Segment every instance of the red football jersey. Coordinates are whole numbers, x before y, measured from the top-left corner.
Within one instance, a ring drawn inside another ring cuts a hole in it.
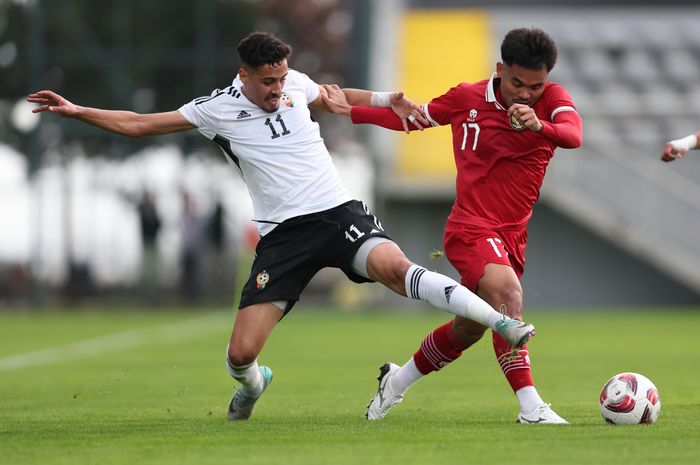
[[[557,146],[538,132],[523,128],[515,121],[511,122],[501,98],[497,78],[473,83],[463,83],[425,105],[424,112],[433,126],[450,124],[452,128],[454,157],[457,169],[456,191],[457,196],[450,215],[450,221],[500,229],[518,229],[526,226],[538,197],[548,163]],[[566,90],[559,84],[548,82],[541,97],[533,108],[539,120],[551,122],[557,113],[565,111],[576,111],[572,99]]]

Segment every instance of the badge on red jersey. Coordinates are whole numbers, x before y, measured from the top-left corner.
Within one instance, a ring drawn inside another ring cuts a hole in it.
[[[511,127],[517,131],[520,131],[526,127],[514,116],[516,115],[511,115],[509,120]]]

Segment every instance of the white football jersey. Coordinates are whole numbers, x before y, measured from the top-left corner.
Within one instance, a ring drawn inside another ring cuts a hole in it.
[[[321,136],[318,123],[312,120],[308,106],[319,94],[319,86],[305,74],[289,69],[278,110],[272,113],[267,112],[247,99],[241,91],[242,83],[237,75],[232,85],[222,90],[216,89],[210,96],[198,98],[182,106],[178,111],[204,135],[221,146],[230,162],[237,166],[252,198],[254,212],[260,234],[264,235],[271,231],[278,223],[295,216],[326,210],[351,200],[340,180],[334,164]]]

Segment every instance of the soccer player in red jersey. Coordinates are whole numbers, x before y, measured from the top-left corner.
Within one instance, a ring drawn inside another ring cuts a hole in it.
[[[557,147],[574,148],[581,146],[582,123],[570,95],[561,85],[548,81],[548,75],[556,62],[557,50],[554,42],[543,30],[522,28],[509,31],[501,45],[502,61],[496,64],[496,73],[489,79],[474,83],[461,83],[423,106],[423,114],[414,110],[401,116],[385,108],[351,107],[337,88],[329,87],[328,104],[334,112],[350,115],[354,123],[371,123],[395,130],[408,130],[445,125],[451,125],[455,161],[457,169],[456,198],[444,232],[444,246],[447,257],[460,274],[462,284],[479,295],[496,309],[519,320],[523,314],[523,295],[520,279],[524,269],[527,225],[538,197],[547,166]],[[480,339],[487,327],[458,316],[429,333],[413,356],[402,368],[390,362],[381,367],[379,390],[368,407],[367,416],[370,420],[382,419],[393,406],[401,402],[407,389],[420,378],[449,364]],[[563,424],[567,423],[543,401],[533,383],[527,346],[516,349],[494,332],[493,345],[497,359],[520,404],[517,421],[526,424]],[[400,92],[384,96],[393,100],[404,97]]]

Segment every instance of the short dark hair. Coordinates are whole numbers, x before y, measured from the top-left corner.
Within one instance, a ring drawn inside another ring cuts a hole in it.
[[[237,50],[241,61],[241,65],[250,67],[256,69],[265,64],[274,65],[288,58],[292,52],[292,47],[270,33],[264,32],[253,32],[243,39],[238,45]]]
[[[556,62],[557,56],[557,48],[553,39],[546,33],[542,30],[537,28],[519,28],[511,30],[507,33],[501,45],[501,57],[504,63],[511,67],[514,64],[525,68],[534,70],[541,69],[542,66],[546,66],[547,72],[551,71]]]

